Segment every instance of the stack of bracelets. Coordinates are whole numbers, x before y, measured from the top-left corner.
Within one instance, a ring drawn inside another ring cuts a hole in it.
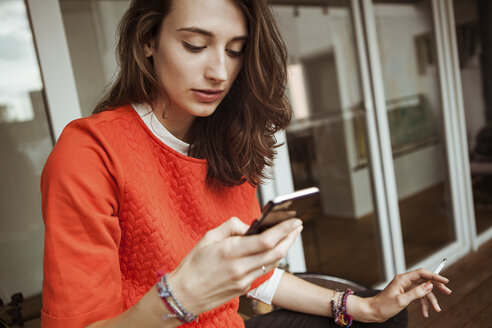
[[[168,273],[164,274],[160,271],[157,272],[159,280],[156,285],[157,290],[160,297],[171,313],[169,314],[163,314],[162,317],[163,320],[177,319],[183,323],[188,323],[194,321],[198,322],[198,316],[195,315],[185,310],[178,301],[173,294],[169,286],[167,279]]]
[[[335,299],[337,294],[336,290],[331,302],[331,307],[334,320],[336,324],[342,327],[350,327],[352,323],[353,319],[347,312],[347,300],[348,296],[354,293],[349,287],[344,293],[340,293],[336,301]]]

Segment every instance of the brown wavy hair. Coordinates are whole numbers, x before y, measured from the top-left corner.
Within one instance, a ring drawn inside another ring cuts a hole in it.
[[[264,172],[265,165],[271,166],[277,145],[274,134],[288,125],[292,116],[292,111],[285,93],[287,74],[287,52],[270,9],[264,0],[233,0],[242,11],[247,21],[248,29],[248,39],[245,46],[243,66],[229,92],[212,115],[205,117],[197,117],[189,131],[190,143],[189,156],[207,159],[209,165],[207,180],[212,185],[217,181],[226,186],[240,185],[246,181],[255,186],[267,177]],[[166,99],[162,89],[154,73],[152,59],[146,58],[143,46],[158,38],[162,22],[172,8],[172,0],[133,0],[121,21],[118,29],[119,37],[117,48],[117,58],[120,69],[115,81],[94,109],[94,113],[114,109],[120,106],[132,103],[147,103],[152,104]]]

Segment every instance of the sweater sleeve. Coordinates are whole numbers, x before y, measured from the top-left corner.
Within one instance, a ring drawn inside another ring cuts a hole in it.
[[[118,248],[121,234],[118,219],[118,197],[120,188],[117,164],[109,155],[103,140],[89,120],[83,119],[71,123],[65,129],[45,164],[41,179],[42,207],[45,230],[42,327],[58,328],[83,327],[95,321],[111,318],[122,312],[121,287],[121,277],[119,265]]]

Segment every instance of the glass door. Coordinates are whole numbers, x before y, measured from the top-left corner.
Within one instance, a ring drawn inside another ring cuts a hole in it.
[[[490,22],[492,18],[492,7],[490,1],[479,1],[453,0],[454,10],[461,81],[468,148],[475,218],[475,227],[476,233],[479,237],[480,242],[486,241],[492,237],[492,91],[492,76],[490,68],[492,67],[492,48],[490,42],[492,35],[490,28]]]
[[[471,249],[469,221],[473,219],[467,195],[466,165],[462,164],[463,150],[456,84],[454,35],[449,16],[451,12],[445,1],[393,1],[383,0],[367,1],[353,0],[350,7],[348,2],[320,2],[318,6],[284,5],[293,1],[272,1],[291,55],[290,96],[296,116],[286,132],[290,169],[294,190],[316,184],[321,191],[318,207],[306,218],[302,237],[307,270],[345,277],[370,285],[391,278],[393,274],[420,266],[433,267],[445,256],[454,262]]]
[[[431,267],[439,262],[442,257],[448,257],[453,263],[471,249],[469,221],[474,217],[469,210],[468,194],[469,180],[465,177],[466,165],[463,161],[464,153],[462,130],[460,119],[458,78],[454,69],[456,62],[452,13],[446,1],[436,0],[431,1],[413,0],[403,1],[389,0],[376,0],[372,2],[360,1],[369,51],[373,92],[375,102],[378,130],[378,141],[381,145],[381,155],[382,160],[395,267],[397,273],[417,267]]]
[[[294,119],[286,130],[289,164],[283,178],[287,175],[292,176],[293,190],[317,185],[321,192],[315,208],[302,218],[304,225],[302,240],[307,271],[342,277],[367,285],[374,285],[387,279],[383,249],[383,242],[378,212],[375,208],[371,168],[368,152],[369,147],[366,135],[366,116],[354,26],[361,21],[355,22],[350,1],[334,3],[327,1],[325,5],[304,5],[299,1],[299,6],[287,5],[288,1],[270,1],[290,55],[290,70],[288,91],[294,111]]]
[[[379,49],[386,118],[388,124],[404,253],[406,266],[410,267],[456,240],[454,218],[451,204],[449,174],[447,165],[446,142],[444,131],[443,116],[444,108],[441,99],[441,88],[437,62],[435,36],[431,1],[374,1],[374,17],[376,24],[377,42]]]

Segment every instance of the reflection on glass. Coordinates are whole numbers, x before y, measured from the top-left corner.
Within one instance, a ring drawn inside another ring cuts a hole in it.
[[[24,1],[20,0],[0,1],[0,182],[0,207],[1,211],[0,228],[0,257],[2,261],[0,267],[0,297],[7,301],[13,293],[21,292],[26,296],[41,293],[42,273],[43,226],[41,214],[39,186],[39,177],[46,158],[52,147],[52,142],[44,102],[42,84]]]
[[[492,227],[492,92],[490,88],[492,81],[492,75],[490,69],[492,62],[492,47],[488,41],[492,36],[492,32],[489,27],[492,16],[490,4],[485,1],[454,0],[456,27],[465,113],[468,141],[470,152],[470,163],[474,202],[475,206],[476,228],[478,235]]]
[[[89,116],[106,87],[116,75],[117,65],[115,54],[117,26],[125,11],[129,6],[131,0],[99,0],[95,1],[85,0],[62,0],[60,6],[70,55],[81,109],[83,116]]]
[[[439,77],[437,69],[431,3],[427,1],[384,3],[380,4],[375,1],[375,12],[388,119],[392,146],[406,264],[410,266],[455,240],[453,217],[451,209],[445,149]]]
[[[374,211],[369,170],[365,156],[364,117],[361,108],[362,98],[359,81],[357,56],[355,47],[350,8],[343,4],[339,6],[321,7],[311,7],[273,6],[282,34],[288,48],[291,64],[288,92],[294,109],[294,119],[287,131],[287,140],[295,189],[318,185],[321,193],[318,202],[311,212],[303,217],[304,227],[302,237],[308,271],[343,277],[371,286],[384,280],[377,229],[378,221]]]

